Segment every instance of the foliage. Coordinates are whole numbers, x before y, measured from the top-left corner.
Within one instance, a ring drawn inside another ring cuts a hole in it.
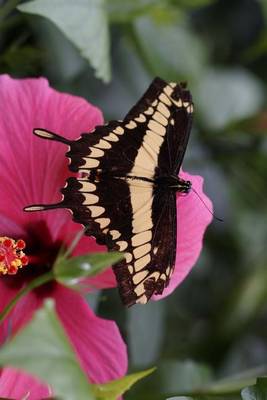
[[[65,334],[54,309],[54,304],[52,300],[47,300],[43,308],[36,312],[33,318],[26,328],[19,333],[0,349],[0,363],[2,367],[8,365],[18,369],[22,369],[36,376],[53,387],[54,395],[67,400],[77,399],[82,400],[115,400],[139,380],[152,373],[153,369],[129,375],[115,381],[100,385],[90,384],[81,367],[74,351]]]
[[[17,7],[20,11],[32,14],[36,14],[45,17],[54,23],[73,43],[79,50],[82,56],[88,59],[96,71],[96,76],[106,81],[110,80],[109,46],[108,23],[103,0],[80,0],[75,2],[63,0],[55,0],[52,2],[48,0],[33,0]]]
[[[170,80],[186,80],[193,95],[195,106],[194,126],[186,156],[184,169],[205,176],[205,190],[213,200],[216,214],[224,219],[223,223],[214,222],[204,239],[204,251],[195,269],[175,293],[163,301],[127,309],[122,308],[115,289],[88,296],[100,315],[117,321],[128,344],[131,370],[144,369],[157,364],[157,371],[125,394],[126,399],[150,400],[165,399],[180,400],[213,399],[261,399],[266,397],[266,378],[255,379],[266,375],[267,343],[266,236],[267,161],[266,157],[267,141],[266,94],[267,72],[267,24],[266,1],[178,0],[110,0],[102,1],[82,0],[78,2],[37,0],[28,2],[8,1],[0,9],[1,48],[0,59],[0,70],[20,77],[45,75],[56,88],[85,97],[103,109],[106,120],[123,117],[155,75]],[[57,267],[56,272],[61,280],[77,278]],[[93,75],[92,66],[97,76],[106,82],[111,78],[111,85],[105,85]],[[74,272],[82,275],[81,267]],[[112,76],[108,73],[112,63]]]
[[[78,398],[82,400],[86,399],[90,400],[94,399],[91,388],[84,373],[81,368],[72,348],[57,318],[52,301],[47,301],[43,309],[37,311],[32,321],[18,334],[0,350],[0,360],[2,366],[9,365],[27,371],[53,386],[55,396],[61,397],[67,400]]]

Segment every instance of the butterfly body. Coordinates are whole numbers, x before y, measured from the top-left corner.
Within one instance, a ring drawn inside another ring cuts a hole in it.
[[[176,207],[177,193],[189,193],[192,184],[178,176],[187,144],[191,127],[193,106],[190,92],[185,88],[184,84],[167,83],[157,77],[143,96],[122,121],[111,121],[106,125],[96,127],[93,132],[83,134],[74,142],[48,131],[37,129],[34,133],[41,137],[62,142],[68,146],[69,169],[78,175],[68,178],[65,187],[61,190],[63,198],[60,203],[52,205],[38,205],[26,207],[27,211],[41,210],[57,208],[67,208],[71,210],[74,221],[83,224],[86,228],[86,234],[94,236],[98,243],[105,244],[109,250],[122,251],[126,259],[113,267],[123,302],[127,305],[147,302],[153,294],[161,294],[168,283],[175,264],[176,249],[177,213]]]

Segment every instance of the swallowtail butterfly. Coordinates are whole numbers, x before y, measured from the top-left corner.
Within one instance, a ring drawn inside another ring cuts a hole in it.
[[[61,142],[68,146],[67,156],[70,161],[69,168],[78,175],[68,178],[65,186],[61,191],[64,197],[60,203],[49,205],[35,205],[24,208],[28,211],[37,211],[58,208],[69,208],[73,215],[73,220],[85,226],[87,235],[93,235],[98,243],[106,245],[109,250],[119,251],[125,253],[125,259],[113,266],[123,303],[129,306],[135,303],[146,303],[153,294],[161,294],[168,284],[175,265],[177,219],[176,212],[176,195],[180,193],[189,193],[192,183],[179,178],[179,172],[189,137],[192,121],[193,104],[190,92],[186,88],[185,84],[167,83],[159,78],[156,78],[136,105],[128,112],[123,121],[111,121],[103,126],[97,126],[92,133],[83,133],[79,139],[71,141],[51,132],[41,129],[35,129],[34,133],[40,137]]]

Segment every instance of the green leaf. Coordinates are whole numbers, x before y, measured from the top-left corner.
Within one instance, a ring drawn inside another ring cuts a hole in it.
[[[137,368],[145,368],[150,365],[152,365],[158,358],[162,349],[161,347],[165,328],[165,317],[166,319],[164,304],[163,302],[150,302],[144,307],[141,305],[135,305],[135,307],[131,307],[128,312],[127,325],[129,351],[132,364]]]
[[[200,74],[203,69],[205,64],[206,52],[202,42],[185,26],[179,25],[175,22],[170,24],[163,24],[153,21],[152,18],[142,17],[135,21],[135,33],[138,44],[139,51],[151,74],[161,76],[163,79],[176,81],[180,79],[190,80],[194,78],[198,79]]]
[[[250,387],[248,387],[242,390],[241,395],[242,399],[245,400],[267,400],[267,378],[265,377],[260,377],[262,378],[258,378],[256,384]]]
[[[109,17],[112,22],[127,22],[132,20],[138,17],[148,13],[156,7],[161,0],[135,0],[134,2],[131,0],[107,0],[107,8],[109,13]]]
[[[103,271],[112,265],[119,261],[123,259],[123,254],[118,252],[107,252],[103,253],[88,254],[82,256],[67,258],[67,259],[63,256],[59,257],[55,264],[53,269],[55,277],[58,281],[64,284],[76,284],[80,278],[94,276],[99,273]]]
[[[53,22],[79,50],[82,56],[88,60],[96,72],[96,76],[106,82],[110,81],[109,39],[109,35],[107,14],[104,0],[79,0],[75,1],[69,0],[34,0],[18,6],[18,9],[23,12],[42,16]]]
[[[32,75],[37,73],[36,72],[44,60],[44,56],[42,52],[37,48],[27,45],[19,47],[15,46],[10,46],[5,52],[1,54],[0,61],[0,72],[6,72],[7,69],[10,73],[15,74],[18,76]]]
[[[80,366],[73,349],[67,338],[54,310],[54,302],[51,300],[47,300],[42,309],[36,312],[31,322],[5,345],[0,350],[0,366],[11,366],[15,368],[24,370],[38,377],[43,381],[49,384],[53,389],[54,395],[67,400],[79,399],[80,400],[93,400],[92,390],[87,378]]]
[[[155,368],[152,368],[147,370],[131,374],[124,377],[120,379],[112,381],[108,383],[100,385],[93,385],[93,392],[97,399],[98,400],[115,400],[121,395],[131,388],[136,382],[140,380],[154,372]]]
[[[205,70],[205,73],[199,81],[194,93],[194,98],[197,99],[196,106],[198,112],[205,122],[206,127],[210,129],[221,129],[232,122],[236,120],[251,116],[257,112],[263,104],[264,96],[262,85],[253,75],[244,69],[239,68],[231,69],[210,69]]]
[[[166,362],[162,368],[159,368],[158,371],[160,373],[159,380],[161,379],[163,383],[165,393],[190,394],[201,387],[202,387],[210,382],[212,377],[212,372],[208,366],[204,364],[197,363],[190,360],[187,360],[182,362],[176,361],[172,361]]]

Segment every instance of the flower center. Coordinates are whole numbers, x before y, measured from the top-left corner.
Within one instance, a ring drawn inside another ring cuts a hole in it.
[[[25,248],[26,245],[23,239],[15,240],[8,237],[0,237],[0,275],[13,275],[17,273],[18,269],[23,267],[28,264],[28,258],[22,250]]]

